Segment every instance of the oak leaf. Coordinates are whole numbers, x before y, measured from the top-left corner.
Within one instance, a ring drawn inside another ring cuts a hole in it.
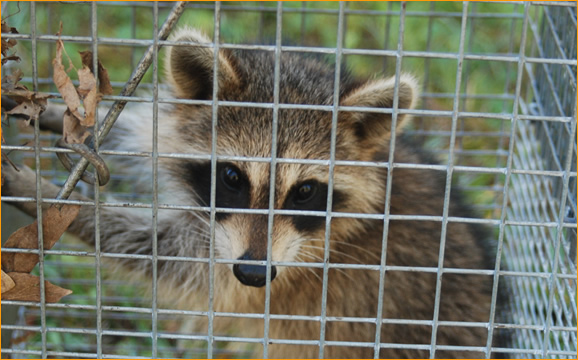
[[[46,250],[50,249],[59,239],[79,213],[80,209],[79,205],[64,204],[61,209],[52,206],[42,213],[43,245]],[[4,252],[1,259],[2,269],[7,272],[14,272],[29,273],[35,266],[38,262],[39,258],[37,254]],[[38,249],[38,221],[19,229],[11,235],[4,245],[5,248],[34,249]]]
[[[108,72],[104,67],[99,58],[97,61],[98,70],[99,92],[105,95],[110,95],[113,93],[113,89],[110,80]],[[83,65],[88,67],[92,72],[93,64],[93,53],[90,51],[82,51],[84,52],[79,52]]]
[[[95,77],[87,66],[85,66],[78,71],[79,84],[78,89],[78,93],[83,99],[83,103],[85,111],[85,117],[79,121],[82,126],[94,126],[96,110],[99,99],[97,94],[96,81]]]
[[[15,286],[10,290],[6,292],[2,292],[1,297],[2,300],[10,300],[40,302],[40,278],[37,276],[25,273],[15,272],[9,272],[7,275],[14,280]],[[63,297],[72,293],[73,291],[56,286],[45,280],[44,282],[45,296],[46,303],[56,303]]]
[[[78,111],[81,103],[80,98],[69,76],[68,76],[62,63],[62,54],[64,46],[62,41],[59,39],[56,44],[56,56],[53,62],[53,80],[64,101],[71,113],[75,117],[80,121],[84,118]]]
[[[7,274],[3,271],[1,271],[1,293],[7,292],[13,288],[14,288],[15,284],[14,280]]]

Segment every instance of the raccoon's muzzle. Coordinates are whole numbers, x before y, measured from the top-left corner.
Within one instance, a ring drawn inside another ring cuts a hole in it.
[[[263,265],[235,264],[233,267],[234,274],[241,283],[248,286],[261,287],[266,284],[266,279],[267,267]],[[275,266],[271,266],[271,282],[275,279],[277,271]],[[248,253],[246,253],[238,259],[240,260],[256,260],[251,257]]]

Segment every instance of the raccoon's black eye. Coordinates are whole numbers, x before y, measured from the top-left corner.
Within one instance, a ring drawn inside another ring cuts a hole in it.
[[[297,204],[304,204],[308,202],[314,198],[317,192],[317,185],[314,183],[303,183],[297,190],[294,196],[295,196],[294,201]]]
[[[221,172],[221,179],[224,184],[231,190],[237,191],[240,190],[242,183],[240,174],[240,170],[232,166],[225,166]]]

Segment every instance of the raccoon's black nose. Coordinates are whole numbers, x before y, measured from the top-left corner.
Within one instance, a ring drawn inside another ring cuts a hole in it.
[[[234,274],[241,283],[248,286],[261,287],[266,284],[266,274],[267,270],[266,266],[260,265],[239,264],[235,264],[233,267]],[[271,270],[271,281],[273,281],[276,276],[276,267],[272,265]],[[251,258],[247,253],[239,258],[239,260],[256,260]]]

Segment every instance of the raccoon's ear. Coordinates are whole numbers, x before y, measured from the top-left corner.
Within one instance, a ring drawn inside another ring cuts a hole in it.
[[[355,135],[366,150],[375,149],[384,144],[391,137],[392,114],[381,113],[344,111],[340,114],[339,121],[340,126],[349,128]],[[395,85],[395,76],[388,79],[382,79],[369,81],[363,85],[344,95],[340,100],[340,105],[345,106],[380,108],[393,108]],[[418,94],[418,90],[419,86],[417,81],[413,76],[406,74],[401,74],[399,79],[398,98],[398,109],[411,109],[415,105]],[[397,118],[397,130],[401,127],[406,117],[407,116],[399,114]]]
[[[189,28],[183,28],[172,35],[170,40],[190,43],[190,45],[170,46],[165,59],[165,66],[167,77],[172,84],[177,96],[188,99],[207,100],[212,98],[213,88],[213,73],[214,51],[213,47],[206,47],[198,46],[198,44],[211,44],[212,42],[206,35],[197,30]],[[239,85],[239,79],[230,58],[221,50],[218,57],[218,81],[219,89]]]

